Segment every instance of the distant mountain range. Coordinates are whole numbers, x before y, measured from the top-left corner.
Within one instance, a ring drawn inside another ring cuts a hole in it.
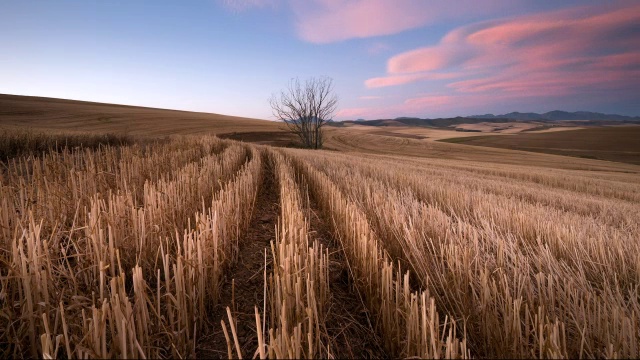
[[[497,115],[489,114],[468,116],[468,118],[486,119],[505,118],[517,120],[602,120],[633,121],[640,120],[640,117],[635,117],[613,114],[607,114],[583,111],[571,112],[556,110],[540,114],[538,113],[530,113],[512,112],[507,114]]]
[[[513,120],[501,118],[486,118],[486,119],[462,117],[450,118],[427,119],[404,117],[398,117],[400,118],[390,119],[364,120],[361,119],[353,121],[349,120],[340,122],[336,122],[330,125],[337,126],[342,126],[350,123],[354,124],[370,126],[400,126],[445,127],[456,125],[481,122],[491,122],[496,123],[513,121]]]
[[[400,117],[392,119],[387,119],[365,120],[361,119],[330,123],[333,126],[343,126],[349,124],[354,124],[372,126],[411,126],[434,127],[447,127],[465,124],[483,122],[502,123],[516,121],[544,123],[551,125],[556,122],[564,122],[564,126],[575,126],[579,124],[565,123],[568,121],[573,121],[582,120],[578,126],[594,126],[613,125],[631,123],[640,123],[640,116],[635,117],[613,114],[607,114],[583,111],[571,112],[557,110],[540,114],[538,113],[529,113],[513,112],[506,114],[498,115],[490,114],[461,117],[428,119],[409,117]]]

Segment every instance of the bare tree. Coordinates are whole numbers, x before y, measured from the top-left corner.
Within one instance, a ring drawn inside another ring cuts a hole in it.
[[[290,131],[298,136],[305,147],[316,149],[321,148],[323,143],[323,126],[332,119],[337,108],[338,99],[333,89],[333,81],[330,77],[309,78],[302,84],[298,78],[290,80],[288,87],[277,94],[273,94],[269,100],[274,116],[285,123]]]

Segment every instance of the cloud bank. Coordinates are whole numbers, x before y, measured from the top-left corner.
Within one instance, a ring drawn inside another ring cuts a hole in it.
[[[543,97],[582,97],[587,101],[604,93],[616,93],[622,96],[637,96],[640,91],[640,2],[625,3],[609,3],[603,6],[579,7],[537,14],[479,23],[455,29],[448,34],[435,46],[419,48],[396,55],[387,60],[387,75],[366,80],[364,85],[369,88],[391,87],[433,80],[452,79],[447,86],[451,96],[456,96],[461,100],[469,101],[471,96],[482,96],[489,101],[500,101],[506,98]],[[425,102],[424,111],[433,107],[431,102]]]

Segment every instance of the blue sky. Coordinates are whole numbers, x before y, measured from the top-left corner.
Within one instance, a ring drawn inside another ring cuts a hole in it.
[[[639,39],[640,8],[637,2],[547,1],[500,1],[344,0],[64,1],[0,0],[0,93],[41,96],[209,112],[272,119],[267,98],[286,85],[291,77],[332,76],[340,101],[337,119],[409,116],[434,117],[517,111],[586,110],[639,115],[640,66]]]

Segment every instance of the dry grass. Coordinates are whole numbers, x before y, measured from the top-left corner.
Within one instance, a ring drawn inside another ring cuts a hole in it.
[[[202,315],[216,300],[221,272],[237,257],[237,240],[248,222],[262,170],[260,152],[210,138],[179,140],[146,148],[148,155],[139,160],[135,151],[125,147],[66,151],[41,158],[13,160],[3,180],[2,214],[4,237],[2,260],[2,335],[4,356],[58,357],[177,357],[192,356],[196,338],[208,327]],[[140,197],[128,186],[144,181],[143,191]],[[169,165],[164,173],[153,166],[158,159]]]
[[[125,135],[107,134],[83,134],[79,133],[75,134],[62,133],[58,134],[50,134],[28,130],[15,129],[11,130],[4,129],[0,129],[0,161],[6,162],[8,159],[20,156],[31,155],[39,155],[51,151],[61,151],[65,149],[79,147],[93,149],[103,146],[109,145],[113,146],[124,145],[129,145],[133,143],[133,138]]]
[[[391,257],[412,269],[422,287],[429,290],[439,310],[448,314],[467,330],[467,340],[473,355],[495,357],[638,357],[640,333],[638,329],[640,264],[638,236],[640,232],[637,176],[596,179],[580,173],[535,171],[526,167],[464,165],[448,162],[388,159],[373,156],[368,159],[337,154],[295,153],[296,157],[325,174],[360,210]]]
[[[461,340],[457,338],[456,326],[446,317],[442,326],[433,300],[427,291],[412,291],[409,272],[404,273],[400,264],[396,267],[382,247],[380,241],[370,227],[365,215],[353,203],[346,199],[329,178],[306,164],[304,160],[299,160],[298,165],[303,174],[307,175],[312,190],[321,201],[322,208],[333,221],[333,225],[336,236],[340,238],[352,275],[359,286],[359,290],[365,294],[367,306],[378,318],[376,326],[383,337],[386,351],[394,356],[430,358],[450,357],[468,357],[464,335]]]
[[[351,140],[336,128],[328,134],[328,143],[359,151],[348,153],[269,148],[210,137],[175,136],[160,142],[147,141],[113,145],[55,148],[11,157],[2,168],[0,190],[0,353],[3,357],[156,358],[195,356],[196,344],[215,333],[225,337],[228,357],[313,358],[334,356],[325,321],[332,297],[329,281],[332,268],[329,249],[314,240],[307,197],[312,196],[344,256],[351,289],[363,302],[386,353],[394,357],[447,358],[489,357],[606,358],[640,356],[640,242],[640,180],[638,166],[581,160],[568,165],[561,157],[490,149],[478,154],[468,153],[469,146],[437,143],[430,149],[417,139],[364,134]],[[270,162],[279,191],[280,212],[275,237],[264,253],[263,287],[254,290],[263,296],[251,314],[258,340],[254,353],[242,353],[236,320],[230,308],[222,323],[208,316],[221,297],[225,276],[242,255],[239,244],[251,222],[257,195]]]
[[[271,358],[324,358],[328,356],[327,348],[321,341],[321,332],[325,327],[321,322],[324,317],[329,294],[329,253],[317,241],[310,246],[308,222],[304,212],[300,190],[295,180],[292,166],[281,154],[271,154],[276,164],[276,172],[281,194],[281,214],[277,230],[277,238],[271,242],[271,255],[273,263],[273,272],[267,277],[265,272],[266,289],[270,306],[271,324],[267,337],[258,321],[259,339],[267,339],[265,346],[259,344],[261,358],[267,355]]]

